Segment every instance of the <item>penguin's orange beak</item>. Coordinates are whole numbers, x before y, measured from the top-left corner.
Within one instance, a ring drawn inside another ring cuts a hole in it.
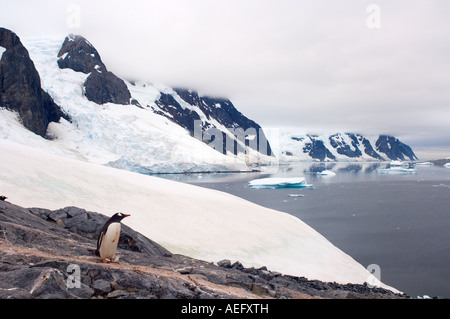
[[[124,217],[128,217],[132,215],[129,214],[124,214]]]

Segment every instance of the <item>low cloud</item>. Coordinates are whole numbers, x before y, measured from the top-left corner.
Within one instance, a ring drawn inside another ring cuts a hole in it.
[[[443,136],[450,136],[449,93],[446,86],[450,81],[450,48],[448,44],[450,25],[447,15],[450,10],[450,4],[446,0],[395,2],[384,0],[376,2],[380,11],[379,28],[367,23],[374,11],[367,10],[372,1],[299,1],[288,0],[274,1],[208,1],[204,0],[142,1],[129,1],[42,1],[30,3],[26,1],[3,2],[0,20],[23,36],[76,33],[84,35],[96,46],[108,68],[122,77],[196,89],[205,94],[227,96],[235,103],[238,109],[264,126],[296,126],[302,128],[347,130],[371,133],[387,132],[410,139],[417,133],[417,141],[423,142],[423,135],[431,141]],[[80,25],[69,25],[68,20],[76,11],[67,10],[71,4],[79,7]],[[445,143],[447,139],[441,138],[438,143]]]

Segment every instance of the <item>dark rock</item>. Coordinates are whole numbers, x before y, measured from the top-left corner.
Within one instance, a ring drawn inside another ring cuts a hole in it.
[[[98,294],[105,295],[111,292],[111,283],[108,281],[101,279],[100,279],[93,282],[91,287],[95,290]]]
[[[131,95],[124,81],[116,76],[111,72],[101,72],[93,71],[86,80],[84,84],[85,86],[85,96],[91,101],[100,104],[110,103],[127,105],[130,104]]]
[[[332,155],[330,151],[325,147],[324,142],[313,135],[308,135],[311,141],[311,143],[307,143],[304,149],[303,150],[304,153],[308,153],[312,158],[317,159],[321,161],[330,160],[334,160],[337,158],[333,155]]]
[[[58,122],[62,117],[70,121],[68,116],[64,114],[60,108],[47,93],[42,90],[40,77],[27,51],[16,34],[4,28],[0,28],[0,45],[6,49],[2,56],[0,63],[0,107],[4,107],[10,110],[18,112],[20,118],[24,126],[31,131],[43,137],[46,137],[49,122]]]
[[[180,268],[175,271],[179,272],[179,273],[184,275],[188,274],[191,274],[193,270],[193,267],[191,267],[187,266],[187,267]]]
[[[409,146],[401,142],[396,138],[391,136],[381,135],[376,143],[376,147],[378,151],[384,153],[389,159],[394,160],[406,160],[408,159],[412,161],[419,159],[417,157]]]
[[[234,263],[231,266],[231,268],[239,270],[244,270],[244,266],[239,262],[238,261]]]
[[[57,61],[58,65],[62,70],[68,68],[78,72],[88,74],[96,70],[102,72],[106,72],[106,68],[99,54],[92,44],[83,37],[82,36],[70,34],[70,35],[66,37],[58,55],[59,60]]]
[[[218,265],[219,266],[225,268],[231,268],[231,261],[229,260],[222,260],[217,263]]]

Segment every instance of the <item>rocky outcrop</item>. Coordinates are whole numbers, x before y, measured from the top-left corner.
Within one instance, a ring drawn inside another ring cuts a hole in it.
[[[304,278],[283,275],[264,268],[245,268],[241,263],[224,260],[215,264],[171,253],[161,246],[126,226],[122,228],[118,252],[119,264],[103,264],[98,257],[94,256],[97,235],[107,216],[74,207],[68,207],[54,211],[38,208],[27,209],[0,200],[0,299],[42,299],[87,299],[94,298],[117,299],[195,299],[288,298],[408,298],[382,289],[372,289],[365,285],[345,285],[308,280]]]
[[[100,72],[96,70],[91,73],[84,83],[85,87],[85,95],[89,100],[94,102],[98,104],[102,104],[111,103],[118,104],[127,105],[131,103],[131,96],[125,83],[111,72]]]
[[[231,153],[236,155],[240,153],[246,153],[246,146],[264,155],[273,156],[270,144],[261,126],[238,111],[229,99],[207,96],[201,96],[195,91],[186,89],[176,88],[173,94],[162,93],[156,104],[159,108],[154,110],[155,113],[162,115],[175,122],[190,132],[190,134],[208,144],[214,144],[215,149],[224,154]],[[220,146],[216,143],[211,143],[217,138],[221,138]],[[195,127],[196,122],[201,126]],[[220,133],[220,137],[216,136]]]
[[[3,53],[0,63],[0,107],[4,107],[13,111],[17,111],[24,126],[33,132],[43,137],[47,136],[46,135],[49,122],[58,122],[61,117],[69,119],[54,102],[48,94],[42,90],[40,77],[28,52],[21,42],[18,36],[9,30],[0,27],[0,46],[6,49]]]
[[[85,95],[89,100],[98,104],[110,103],[127,105],[131,103],[131,95],[124,81],[108,70],[102,61],[100,55],[92,44],[82,36],[72,34],[67,36],[58,54],[58,66],[62,69],[68,68],[77,72],[81,72],[89,75],[84,84],[85,88]]]
[[[412,150],[411,147],[401,142],[396,138],[391,136],[381,135],[376,143],[376,149],[380,152],[384,153],[389,159],[394,160],[409,160],[413,161],[418,159]]]

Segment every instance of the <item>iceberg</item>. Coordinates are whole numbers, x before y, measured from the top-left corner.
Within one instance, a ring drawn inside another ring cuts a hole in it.
[[[390,167],[406,167],[404,166],[408,167],[409,165],[408,163],[397,160],[394,160],[390,162]]]
[[[324,176],[336,176],[336,173],[332,171],[328,170],[325,170],[321,172],[316,173],[319,175]]]
[[[431,162],[419,162],[421,163],[417,163],[414,165],[419,166],[431,166],[435,165]]]
[[[445,166],[443,167],[450,168],[450,163],[447,163],[443,165]]]
[[[303,177],[298,177],[296,178],[270,178],[256,179],[249,182],[249,187],[259,189],[271,189],[292,188],[312,188],[312,185],[306,183],[306,179]]]

